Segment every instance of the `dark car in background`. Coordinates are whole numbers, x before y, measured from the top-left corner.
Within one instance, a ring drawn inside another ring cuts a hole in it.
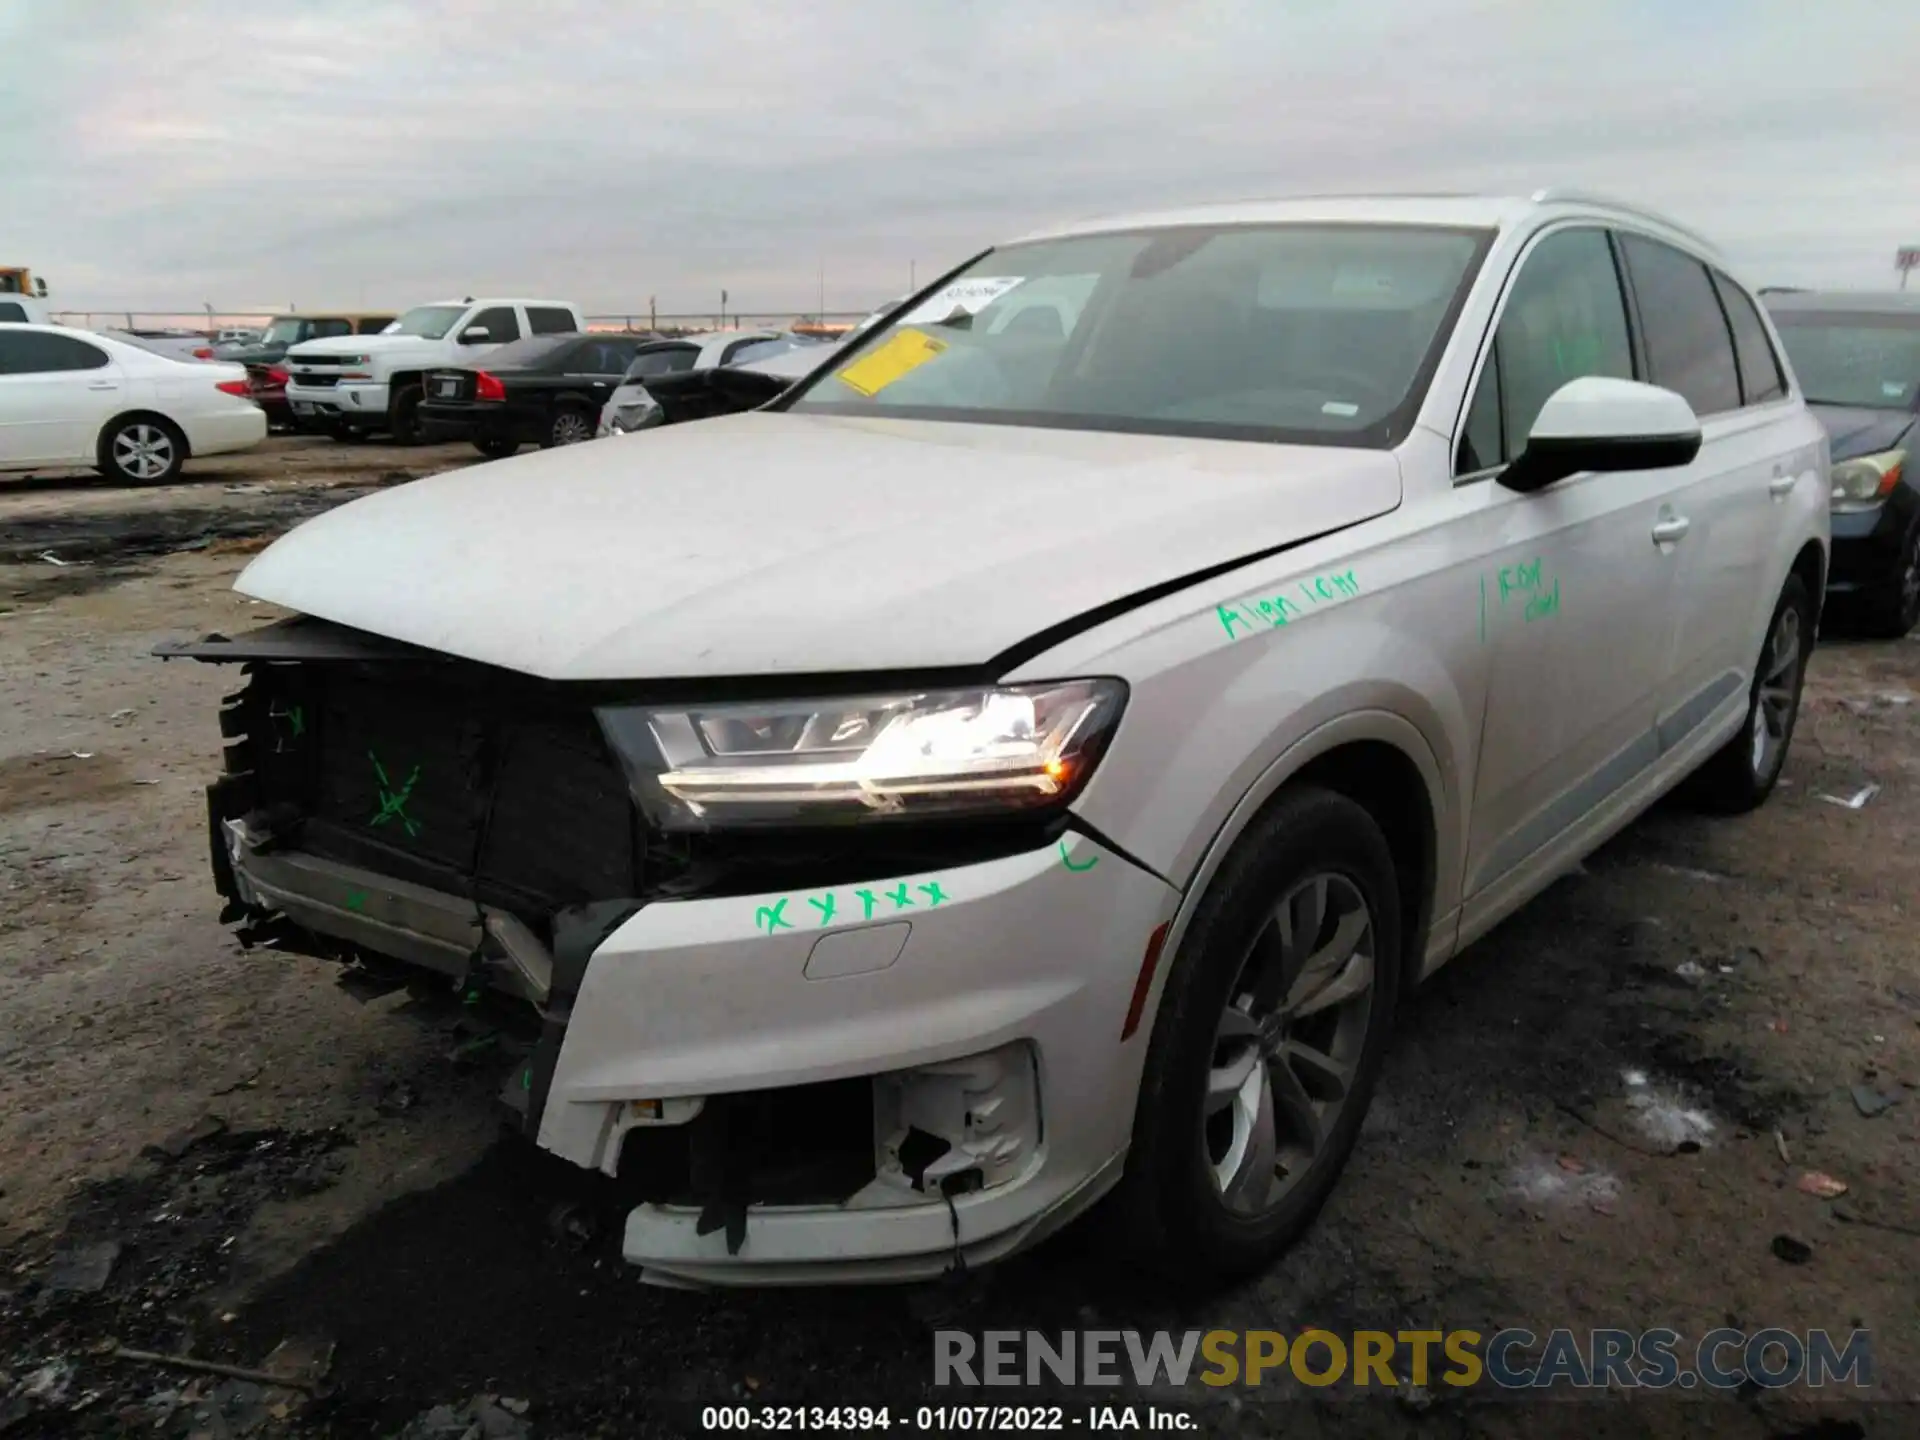
[[[527,442],[546,447],[593,439],[601,406],[617,387],[638,351],[651,337],[635,334],[572,333],[531,337],[501,346],[486,356],[484,365],[433,369],[427,372],[419,415],[423,437],[431,440],[468,439],[489,458],[509,456]]]
[[[289,376],[282,363],[290,346],[323,337],[378,334],[397,318],[391,313],[325,313],[310,315],[289,314],[275,317],[256,338],[218,343],[211,350],[212,358],[247,366],[249,396],[266,412],[271,429],[299,429],[285,392]]]
[[[278,364],[293,345],[320,338],[378,334],[396,319],[393,313],[330,313],[310,315],[289,314],[275,317],[257,339],[224,343],[214,346],[214,359],[252,366]]]
[[[686,381],[680,377],[750,364],[798,349],[819,350],[822,342],[790,332],[769,330],[740,330],[697,334],[658,341],[641,349],[602,408],[596,434],[602,437],[630,432],[722,410],[707,411],[700,408],[710,389],[703,381]],[[665,412],[652,388],[669,377],[675,378],[674,391],[685,398],[675,414]]]
[[[1833,618],[1872,635],[1896,639],[1920,624],[1920,476],[1915,473],[1916,420],[1920,420],[1920,294],[1793,291],[1763,296],[1810,408],[1827,429],[1831,443],[1832,546],[1828,593]]]

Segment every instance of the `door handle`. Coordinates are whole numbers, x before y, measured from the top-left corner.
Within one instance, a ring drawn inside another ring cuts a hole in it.
[[[1781,475],[1775,477],[1769,482],[1768,489],[1770,496],[1777,499],[1786,497],[1797,485],[1799,477],[1795,475]]]
[[[1672,517],[1656,523],[1651,533],[1655,545],[1674,543],[1684,537],[1690,528],[1690,521],[1685,517]]]
[[[88,384],[89,390],[102,391],[109,391],[118,389],[117,382],[107,381],[95,381]]]

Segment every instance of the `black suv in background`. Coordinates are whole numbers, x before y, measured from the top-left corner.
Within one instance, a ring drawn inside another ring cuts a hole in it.
[[[289,314],[275,317],[259,339],[216,346],[214,359],[247,365],[278,364],[291,346],[315,339],[340,336],[377,334],[396,319],[394,314],[327,313],[314,315]]]
[[[1916,420],[1920,420],[1920,293],[1779,291],[1762,295],[1809,406],[1828,431],[1831,448],[1832,546],[1828,593],[1832,618],[1875,636],[1897,639],[1920,623],[1920,474],[1915,473]]]

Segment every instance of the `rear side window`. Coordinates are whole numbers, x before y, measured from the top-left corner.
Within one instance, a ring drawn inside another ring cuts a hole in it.
[[[353,333],[351,323],[344,319],[327,318],[313,321],[312,334],[314,338],[326,338],[347,336]]]
[[[768,339],[739,341],[727,351],[721,363],[725,365],[742,365],[769,358],[800,347],[805,342],[786,337]]]
[[[33,331],[0,332],[0,374],[19,375],[89,370],[107,367],[109,360],[107,353],[95,346],[70,336]]]
[[[584,344],[574,358],[574,368],[580,372],[602,375],[622,375],[632,360],[639,341],[632,339],[606,338]]]
[[[1622,235],[1622,245],[1635,293],[1652,383],[1671,389],[1685,397],[1698,415],[1709,416],[1739,409],[1742,400],[1731,334],[1705,265],[1665,244],[1635,235]]]
[[[636,356],[628,367],[624,378],[628,380],[640,380],[690,369],[699,353],[695,347],[683,346],[667,349],[651,350]]]
[[[23,306],[16,302],[0,302],[0,322],[10,322],[25,323],[28,318]]]
[[[579,328],[571,311],[556,307],[528,306],[527,313],[530,330],[533,335],[575,333]]]
[[[1752,302],[1738,285],[1717,271],[1712,277],[1732,333],[1744,404],[1752,405],[1782,398],[1788,393],[1784,376],[1763,324]]]
[[[1471,403],[1457,461],[1457,474],[1473,473],[1509,461],[1521,451],[1542,408],[1553,393],[1572,380],[1590,376],[1633,378],[1633,360],[1624,302],[1611,247],[1602,229],[1561,229],[1547,236],[1529,253],[1507,297],[1492,347]]]

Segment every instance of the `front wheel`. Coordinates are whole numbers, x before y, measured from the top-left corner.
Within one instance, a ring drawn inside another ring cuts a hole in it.
[[[1199,908],[1170,971],[1149,1045],[1125,1176],[1115,1201],[1132,1253],[1169,1282],[1218,1284],[1266,1266],[1307,1227],[1322,1206],[1352,1150],[1388,1044],[1401,976],[1401,917],[1393,858],[1380,828],[1362,807],[1333,791],[1305,788],[1283,794],[1240,841]]]
[[[156,417],[133,417],[114,422],[102,433],[98,443],[97,464],[102,473],[125,483],[143,485],[168,483],[178,476],[186,458],[185,439],[172,424]]]
[[[421,386],[407,385],[396,390],[391,399],[388,417],[388,430],[393,443],[402,446],[413,446],[421,443],[423,436],[418,412],[422,399]]]
[[[1741,730],[1699,768],[1687,783],[1686,794],[1700,809],[1719,814],[1740,814],[1756,809],[1770,796],[1780,777],[1797,721],[1807,661],[1814,639],[1814,602],[1801,576],[1790,575],[1777,602],[1755,670],[1746,721]]]

